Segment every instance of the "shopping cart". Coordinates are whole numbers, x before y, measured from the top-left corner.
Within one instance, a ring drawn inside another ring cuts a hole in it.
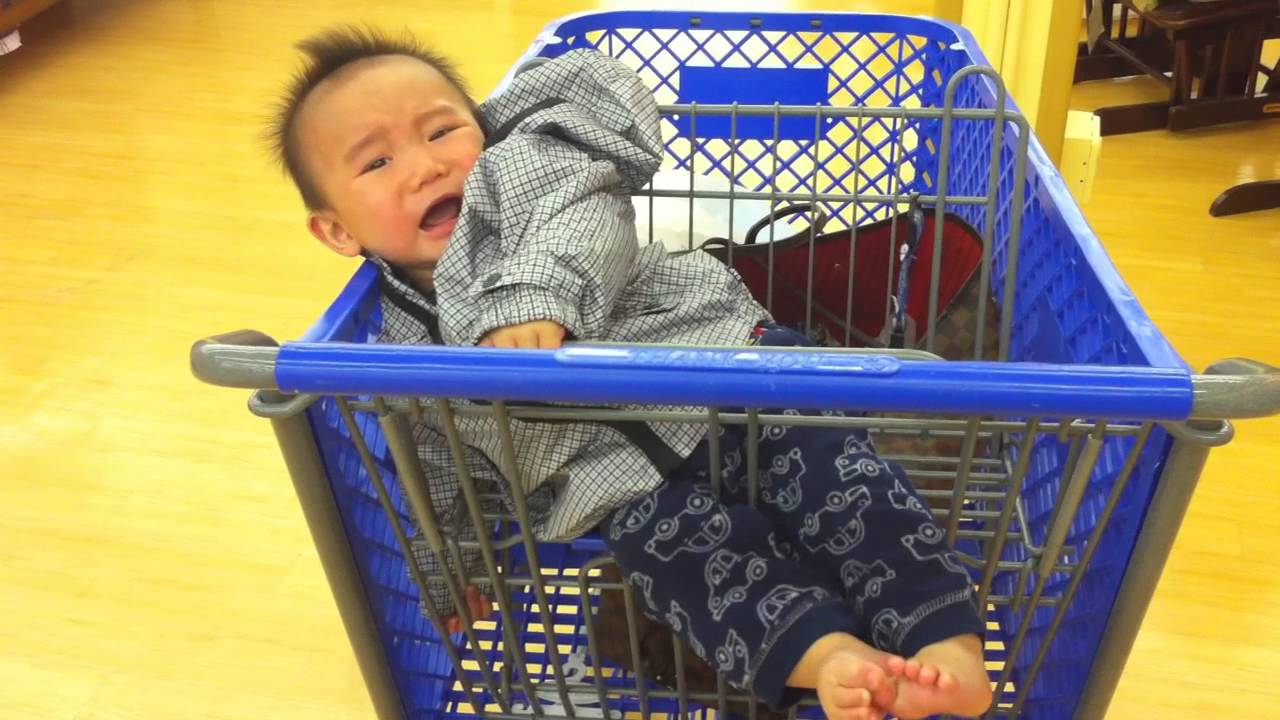
[[[429,413],[445,425],[455,456],[462,451],[456,416],[489,413],[503,428],[516,419],[651,420],[705,424],[846,424],[932,449],[894,457],[926,491],[931,507],[970,570],[988,616],[988,659],[997,695],[990,717],[1101,718],[1109,701],[1209,449],[1231,439],[1230,420],[1280,412],[1280,374],[1258,363],[1231,360],[1197,376],[1188,370],[1126,289],[1027,125],[963,28],[928,19],[859,14],[609,12],[578,15],[548,26],[521,63],[583,47],[595,47],[633,66],[662,103],[667,169],[687,172],[689,190],[649,189],[639,205],[688,204],[687,243],[722,234],[736,244],[737,208],[805,203],[828,217],[826,231],[846,229],[853,259],[860,229],[907,211],[960,218],[980,237],[979,294],[998,303],[1000,321],[978,329],[971,357],[983,357],[984,335],[996,337],[996,361],[943,361],[933,354],[945,255],[935,251],[925,264],[929,287],[914,283],[921,337],[915,348],[767,350],[568,346],[558,352],[372,346],[380,318],[376,269],[362,266],[321,320],[302,340],[279,347],[260,333],[235,333],[195,344],[192,369],[206,383],[256,389],[249,407],[272,423],[379,718],[557,718],[736,714],[753,719],[763,711],[720,680],[711,688],[691,686],[679,641],[671,644],[675,674],[659,683],[645,673],[639,618],[631,593],[607,573],[611,562],[597,538],[542,544],[519,529],[529,526],[529,504],[519,490],[498,505],[461,473],[469,521],[484,531],[475,543],[460,543],[440,522],[423,486],[409,427]],[[423,572],[410,559],[415,542],[442,554],[477,548],[486,559],[483,577],[445,579],[456,596],[468,582],[496,587],[500,614],[451,638],[423,607]],[[815,311],[814,286],[803,285],[803,325],[834,327],[833,344],[848,344],[853,295]],[[609,599],[625,613],[625,658],[607,657],[600,615]],[[854,409],[872,414],[842,418],[713,411],[726,407]],[[724,227],[696,227],[708,202],[726,210]],[[520,474],[509,441],[499,463],[508,479]],[[771,306],[791,302],[771,280],[760,294]],[[881,297],[886,326],[901,318],[901,302]],[[766,231],[771,241],[796,230],[781,220]],[[719,191],[696,188],[694,178],[727,180]],[[890,259],[885,293],[895,287]],[[931,225],[940,247],[943,222]]]

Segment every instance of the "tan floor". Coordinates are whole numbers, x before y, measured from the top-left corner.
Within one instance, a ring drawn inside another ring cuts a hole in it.
[[[282,338],[294,337],[310,323],[353,268],[304,235],[298,203],[262,153],[256,136],[273,92],[294,64],[290,41],[338,19],[411,26],[458,60],[480,94],[487,93],[540,27],[553,17],[597,6],[597,2],[504,0],[475,4],[386,0],[369,11],[339,0],[86,1],[66,3],[25,28],[26,49],[0,60],[0,459],[0,719],[143,718],[368,718],[369,704],[267,425],[245,412],[242,393],[201,386],[186,371],[186,348],[201,333],[253,326]],[[1218,190],[1241,179],[1280,176],[1280,124],[1176,135],[1154,133],[1107,140],[1089,217],[1135,292],[1178,349],[1196,366],[1233,353],[1280,360],[1280,213],[1213,221],[1206,210]],[[1280,515],[1280,421],[1242,423],[1236,443],[1214,454],[1113,706],[1115,718],[1271,717],[1280,701],[1274,680],[1280,656],[1280,567],[1275,518]],[[1081,104],[1150,92],[1132,84],[1081,89]],[[844,1],[812,2],[808,7],[926,10],[932,4]],[[766,7],[767,2],[702,3],[697,6]]]

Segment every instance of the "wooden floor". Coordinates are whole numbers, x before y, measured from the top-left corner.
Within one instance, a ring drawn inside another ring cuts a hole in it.
[[[293,66],[292,40],[337,20],[412,27],[458,60],[479,94],[486,94],[546,20],[599,5],[587,0],[495,0],[479,3],[384,0],[365,11],[340,0],[71,0],[24,28],[25,49],[0,59],[0,424],[0,717],[7,719],[369,718],[370,707],[267,424],[246,413],[243,393],[204,387],[187,373],[186,349],[200,334],[252,326],[282,338],[295,337],[313,320],[353,268],[306,236],[298,202],[265,158],[257,135],[273,92]],[[1280,125],[1272,123],[1175,136],[1158,132],[1106,140],[1093,200],[1085,211],[1131,287],[1176,347],[1197,367],[1228,354],[1280,360],[1280,212],[1215,221],[1206,210],[1218,191],[1240,180],[1280,176]],[[1214,453],[1113,705],[1115,718],[1275,717],[1280,698],[1275,676],[1280,663],[1280,421],[1240,423],[1238,440]],[[1142,82],[1079,89],[1081,107],[1151,94]],[[835,0],[804,7],[928,12],[931,2]],[[698,7],[766,7],[769,3],[699,1]]]

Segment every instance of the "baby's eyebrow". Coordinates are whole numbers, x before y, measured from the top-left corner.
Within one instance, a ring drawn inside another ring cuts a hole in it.
[[[354,162],[357,156],[369,146],[386,136],[385,128],[375,128],[364,135],[347,149],[343,156],[343,162],[348,164]],[[422,112],[414,117],[414,126],[420,126],[440,116],[455,116],[459,114],[453,107],[442,105]]]
[[[415,117],[415,123],[420,126],[440,116],[451,116],[457,114],[456,110],[452,107],[448,105],[438,105],[438,106],[420,113]]]

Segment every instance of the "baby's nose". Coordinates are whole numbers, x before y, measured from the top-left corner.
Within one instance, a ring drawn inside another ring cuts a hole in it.
[[[447,166],[431,153],[425,150],[420,152],[414,165],[417,184],[424,185],[432,182],[447,173]]]
[[[427,184],[434,181],[442,175],[442,169],[440,165],[432,162],[426,162],[420,164],[417,169],[417,175],[421,184]]]

